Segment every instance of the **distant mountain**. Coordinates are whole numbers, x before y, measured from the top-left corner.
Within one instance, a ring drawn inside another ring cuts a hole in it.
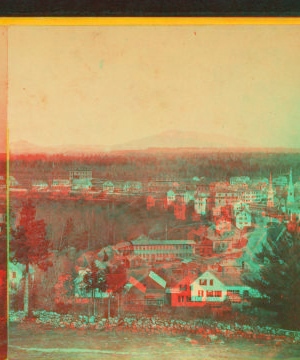
[[[215,134],[191,132],[185,131],[172,130],[156,135],[147,137],[111,147],[111,150],[139,150],[151,148],[166,148],[170,149],[187,148],[217,148],[240,147],[246,147],[250,145],[243,139],[237,139],[233,137]]]
[[[117,153],[132,152],[162,153],[171,152],[176,152],[229,151],[252,152],[272,152],[281,153],[288,152],[299,153],[300,149],[274,148],[261,148],[251,146],[247,140],[223,135],[173,130],[156,135],[150,136],[110,147],[98,145],[63,145],[46,147],[34,145],[24,140],[10,143],[10,152],[13,154],[62,154],[69,155],[92,154],[107,152]]]

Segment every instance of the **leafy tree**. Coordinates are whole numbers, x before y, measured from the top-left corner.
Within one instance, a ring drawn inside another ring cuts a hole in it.
[[[281,225],[275,228],[269,229],[266,244],[262,244],[262,250],[255,255],[255,260],[260,266],[259,276],[255,278],[253,275],[245,273],[243,277],[245,284],[259,291],[262,296],[258,300],[253,299],[253,305],[273,311],[277,311],[278,319],[283,327],[300,330],[300,265],[299,261],[300,255],[300,237],[299,226],[290,226],[286,227]]]
[[[78,275],[74,267],[70,272],[68,272],[63,285],[66,291],[65,295],[69,297],[75,297],[75,290],[76,288],[75,283],[75,279],[76,279]]]
[[[59,248],[58,250],[60,251],[64,249],[69,247],[70,243],[72,245],[74,239],[75,231],[74,223],[72,218],[68,218],[66,222],[63,227],[60,244],[59,243]]]
[[[99,290],[100,294],[101,294],[106,291],[107,287],[107,278],[108,270],[104,269],[99,269],[96,264],[94,260],[91,264],[90,269],[84,276],[83,278],[83,282],[85,286],[87,292],[92,292],[92,297],[94,301],[94,316],[95,314],[95,294],[97,289]]]
[[[47,259],[49,254],[49,241],[46,235],[46,225],[44,220],[36,220],[36,210],[34,205],[31,200],[27,200],[23,205],[20,215],[20,223],[16,230],[14,238],[11,240],[10,247],[13,254],[13,260],[22,264],[25,265],[25,281],[24,304],[25,317],[29,315],[29,279],[28,277],[29,273],[29,266],[36,265],[43,270],[46,271],[49,266],[53,264]]]

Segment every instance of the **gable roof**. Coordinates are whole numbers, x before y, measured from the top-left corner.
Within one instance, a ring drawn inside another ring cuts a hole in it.
[[[134,245],[194,245],[196,244],[194,240],[156,240],[140,239],[136,239],[138,240],[133,240],[130,242]]]
[[[239,286],[245,286],[243,283],[239,274],[231,273],[230,274],[226,273],[219,272],[215,271],[206,271],[206,272],[199,277],[202,278],[200,277],[205,277],[211,275],[212,275],[216,278],[224,285],[227,287],[232,286],[234,287]]]
[[[139,281],[135,279],[135,278],[131,276],[129,279],[129,283],[130,283],[139,290],[143,293],[145,294],[146,290],[146,286],[144,285]]]
[[[208,227],[206,226],[201,226],[196,230],[192,230],[188,233],[191,234],[200,235],[206,232]]]
[[[152,279],[162,287],[165,288],[166,286],[166,281],[158,275],[152,271],[151,271],[149,275],[150,278]]]

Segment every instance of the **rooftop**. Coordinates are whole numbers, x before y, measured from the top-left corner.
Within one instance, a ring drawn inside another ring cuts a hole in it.
[[[196,244],[194,240],[150,240],[142,239],[140,240],[134,240],[130,242],[134,245],[194,245]]]

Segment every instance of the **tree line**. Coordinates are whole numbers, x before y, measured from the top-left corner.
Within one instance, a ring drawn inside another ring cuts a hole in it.
[[[135,180],[149,178],[166,178],[171,176],[180,179],[191,179],[195,176],[204,176],[210,179],[228,179],[233,176],[268,177],[271,171],[275,177],[281,174],[287,174],[292,167],[295,180],[300,177],[300,158],[298,153],[226,153],[222,152],[208,153],[170,153],[160,154],[142,153],[105,154],[76,156],[64,155],[23,155],[13,156],[10,160],[10,169],[11,175],[24,178],[48,181],[49,176],[52,172],[57,173],[68,170],[71,167],[82,167],[89,166],[93,171],[93,177],[102,179]]]

